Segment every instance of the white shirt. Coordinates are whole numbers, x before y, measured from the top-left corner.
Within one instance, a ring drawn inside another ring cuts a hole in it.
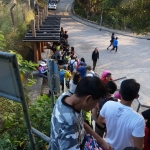
[[[69,83],[70,85],[70,89],[68,90],[72,93],[74,93],[77,86],[77,85],[74,84],[72,78]]]
[[[94,71],[91,70],[91,71],[86,74],[86,76],[91,76],[92,78],[94,73],[95,75]]]
[[[69,59],[68,64],[72,64],[73,62],[73,69],[74,67],[73,72],[77,72],[77,68],[76,70],[77,66],[77,62],[74,60],[70,60]]]
[[[118,102],[109,101],[105,103],[100,112],[100,115],[104,118],[106,119],[106,124],[107,130],[106,141],[111,145],[114,150],[122,150],[126,147],[130,147],[134,146],[132,139],[132,136],[137,137],[144,137],[144,133],[145,123],[144,118],[140,114],[136,112],[130,107],[124,105],[119,102]]]

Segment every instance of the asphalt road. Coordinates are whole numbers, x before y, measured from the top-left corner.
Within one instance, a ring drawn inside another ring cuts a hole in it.
[[[75,47],[75,51],[79,58],[84,57],[88,65],[92,65],[91,55],[95,47],[97,47],[99,51],[100,58],[98,62],[97,61],[96,73],[101,74],[103,70],[110,70],[112,73],[112,77],[115,79],[123,77],[132,78],[136,79],[141,85],[140,96],[141,103],[150,106],[150,99],[149,101],[150,93],[150,82],[149,78],[150,74],[150,41],[145,39],[141,39],[117,34],[114,36],[117,36],[119,42],[118,51],[116,54],[113,50],[110,54],[110,51],[106,49],[109,44],[110,40],[111,32],[103,31],[99,31],[99,29],[91,27],[87,22],[87,25],[83,24],[84,22],[85,21],[81,22],[75,20],[74,17],[75,18],[70,11],[71,7],[72,0],[60,0],[59,4],[58,2],[57,10],[51,10],[50,13],[53,14],[60,15],[62,18],[61,25],[64,29],[68,31],[69,38],[69,42],[70,46],[74,46]],[[136,106],[134,107],[137,107],[137,103]]]

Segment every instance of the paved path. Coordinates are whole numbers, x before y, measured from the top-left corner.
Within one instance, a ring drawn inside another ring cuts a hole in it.
[[[117,54],[113,50],[111,53],[106,49],[109,44],[111,34],[112,30],[106,31],[99,31],[98,25],[93,25],[90,23],[82,20],[78,18],[71,13],[71,4],[72,0],[62,0],[58,5],[57,11],[50,11],[51,14],[61,15],[62,17],[61,25],[64,29],[68,31],[69,36],[69,40],[70,46],[75,46],[75,51],[79,58],[84,57],[86,60],[87,64],[92,65],[91,57],[91,53],[92,53],[95,47],[98,47],[100,58],[97,63],[96,72],[101,74],[103,70],[110,70],[114,79],[119,78],[125,76],[128,78],[133,78],[137,80],[141,84],[140,97],[142,104],[149,105],[150,107],[150,99],[149,101],[150,93],[150,82],[149,78],[150,72],[150,41],[145,39],[136,38],[130,35],[128,37],[127,35],[117,34],[116,35],[119,39],[119,46]]]

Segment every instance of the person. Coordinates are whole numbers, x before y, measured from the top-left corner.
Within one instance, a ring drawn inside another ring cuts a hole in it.
[[[128,79],[121,82],[120,93],[121,101],[119,102],[109,101],[103,105],[102,109],[100,110],[100,114],[98,118],[99,123],[105,122],[107,127],[106,142],[110,144],[114,149],[115,150],[122,150],[127,147],[131,147],[134,146],[142,150],[144,142],[144,129],[145,123],[144,119],[141,114],[138,113],[131,108],[131,107],[133,100],[138,98],[139,97],[138,93],[140,89],[140,84],[135,81],[137,80],[132,79]]]
[[[92,54],[93,67],[93,70],[95,70],[96,65],[97,61],[99,58],[99,53],[97,48],[96,47]]]
[[[105,131],[106,133],[106,127],[105,123],[100,123],[100,125],[98,121],[97,121],[99,114],[99,112],[102,108],[105,103],[109,101],[117,101],[115,102],[119,101],[117,99],[113,97],[113,95],[117,88],[117,85],[112,81],[108,81],[106,85],[107,85],[108,91],[108,93],[105,98],[101,99],[101,100],[97,105],[96,107],[92,109],[92,113],[93,121],[94,119],[96,123],[95,126],[95,131],[99,136],[103,138],[104,136]]]
[[[63,37],[68,43],[68,36],[67,32],[69,31],[65,31],[63,35]]]
[[[76,59],[77,57],[77,55],[75,53],[74,47],[71,47],[71,56],[75,57]]]
[[[64,33],[64,31],[63,27],[61,27],[60,34],[60,38],[62,38]]]
[[[147,119],[146,123],[145,130],[144,145],[144,148],[141,150],[150,150],[150,109],[146,109],[148,110],[142,112],[142,116],[143,116],[146,121]]]
[[[118,38],[117,36],[114,40],[113,44],[113,48],[109,51],[111,52],[111,51],[116,49],[115,53],[116,51],[117,53],[118,45]]]
[[[62,68],[59,73],[60,80],[60,84],[62,87],[62,91],[64,91],[64,78],[66,81],[66,85],[68,89],[69,87],[69,83],[71,76],[71,74],[69,70],[68,71],[66,66],[63,66],[63,70]]]
[[[110,75],[112,75],[110,71],[108,70],[104,70],[102,74],[101,79],[105,84],[109,81],[113,81],[112,76]]]
[[[113,43],[115,38],[115,34],[113,33],[112,32],[111,41],[110,39],[110,44],[107,48],[108,51],[109,47],[113,46]]]
[[[79,66],[81,62],[82,64],[83,62],[83,66],[87,66],[87,65],[84,58],[82,57],[80,60]]]
[[[93,77],[95,73],[92,69],[92,67],[91,66],[87,66],[86,69],[86,76],[90,76]]]
[[[47,64],[43,61],[41,61],[38,68],[39,76],[46,78],[47,78]]]
[[[68,68],[69,66],[68,71],[69,69],[72,74],[73,76],[77,70],[77,63],[75,59],[77,59],[73,56],[72,55],[71,60],[68,61]]]
[[[81,76],[79,72],[76,72],[73,77],[74,78],[70,80],[69,85],[70,88],[69,91],[71,94],[75,94],[74,93],[78,83],[81,79]]]
[[[86,76],[86,66],[84,66],[84,62],[80,62],[80,64],[77,70],[78,70],[79,73],[80,71],[81,77],[82,78]]]
[[[85,77],[80,80],[80,81],[77,86],[74,94],[70,96],[68,93],[63,93],[58,99],[54,107],[51,119],[51,132],[49,145],[48,150],[80,150],[84,148],[80,145],[82,145],[85,135],[88,134],[92,135],[97,141],[101,146],[103,148],[106,150],[112,150],[108,143],[105,142],[105,140],[98,136],[83,120],[82,110],[89,111],[98,103],[100,99],[104,97],[107,93],[107,89],[105,84],[97,77]]]
[[[68,64],[68,63],[71,59],[70,54],[71,56],[70,52],[67,52],[65,56],[64,57],[64,64]]]
[[[71,73],[67,68],[67,66],[64,66],[65,74],[64,79],[65,77],[66,83],[66,85],[69,90],[69,84],[71,77]]]
[[[61,43],[59,41],[56,46],[56,51],[59,51],[61,47]]]

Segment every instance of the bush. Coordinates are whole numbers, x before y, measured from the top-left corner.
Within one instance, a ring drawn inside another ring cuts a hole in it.
[[[0,145],[0,149],[3,150],[11,150],[22,149],[26,146],[25,150],[31,150],[27,132],[27,127],[26,127],[23,113],[21,104],[2,98],[0,98]],[[29,106],[29,114],[32,126],[41,132],[47,135],[48,137],[50,134],[50,122],[52,110],[51,98],[45,95],[41,96],[39,96],[35,102]],[[41,149],[46,149],[46,148],[48,144],[37,137],[35,135],[36,146],[38,150]]]
[[[10,50],[11,49],[15,50],[19,53],[23,55],[25,50],[26,54],[29,52],[27,51],[32,49],[30,44],[26,42],[22,42],[22,40],[26,34],[29,29],[30,20],[34,18],[34,14],[32,10],[30,12],[28,9],[26,4],[19,5],[19,4],[16,5],[13,10],[15,26],[13,26],[12,21],[12,19],[10,13],[10,9],[12,5],[11,3],[6,5],[0,4],[0,30],[4,36],[7,42],[6,45],[6,51]]]
[[[76,14],[82,17],[86,18],[86,13],[84,7],[80,2],[76,1],[75,0],[74,6],[74,10]]]

